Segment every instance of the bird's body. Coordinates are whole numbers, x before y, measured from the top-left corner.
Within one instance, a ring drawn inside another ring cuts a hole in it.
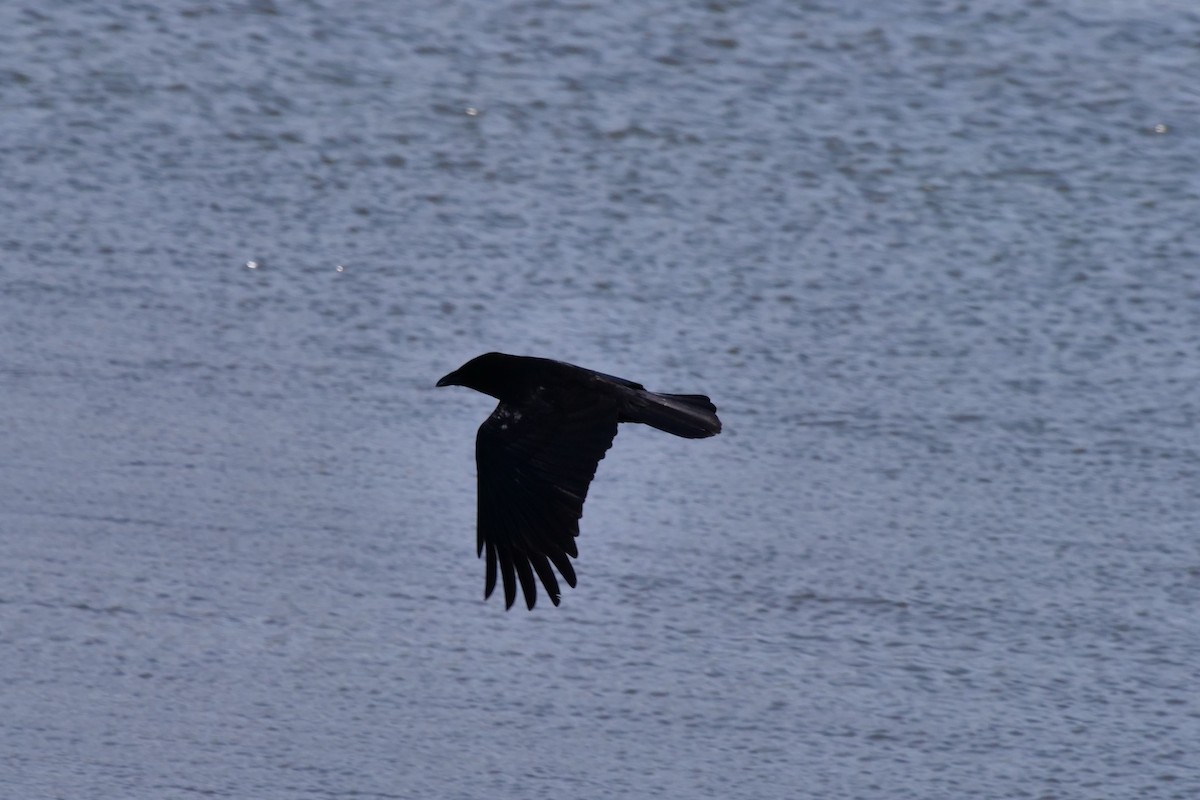
[[[722,430],[715,408],[707,396],[654,393],[634,382],[551,359],[490,353],[477,357],[438,381],[437,386],[462,385],[495,397],[500,403],[478,431],[476,453],[478,472],[478,553],[486,556],[485,599],[495,589],[498,573],[502,578],[507,608],[514,603],[518,581],[530,610],[535,605],[539,578],[553,603],[558,606],[560,593],[554,568],[572,588],[577,580],[570,559],[578,556],[575,541],[588,487],[621,422],[643,423],[685,438],[705,438]]]

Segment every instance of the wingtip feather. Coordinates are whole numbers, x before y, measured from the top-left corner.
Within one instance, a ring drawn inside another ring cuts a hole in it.
[[[485,587],[484,598],[486,600],[490,597],[496,587],[497,575],[497,556],[495,546],[489,542],[486,547]]]

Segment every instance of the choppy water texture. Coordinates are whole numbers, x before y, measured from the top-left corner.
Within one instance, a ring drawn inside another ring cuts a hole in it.
[[[6,796],[28,798],[384,798],[571,797],[760,798],[1192,798],[1200,796],[1200,514],[1200,265],[1200,17],[1187,2],[633,2],[261,3],[8,3],[0,6],[0,287],[0,549],[0,780]],[[628,428],[602,463],[583,521],[579,588],[529,614],[481,602],[483,567],[475,558],[473,436],[489,400],[432,383],[472,355],[491,349],[559,357],[670,391],[711,393],[727,430],[700,443]]]

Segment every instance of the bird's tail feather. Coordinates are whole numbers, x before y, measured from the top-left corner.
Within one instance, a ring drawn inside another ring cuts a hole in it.
[[[627,421],[646,424],[668,433],[687,438],[706,438],[719,433],[722,426],[716,414],[716,408],[708,397],[703,395],[666,394],[640,390],[638,394],[638,400],[630,404],[633,408],[626,408]]]

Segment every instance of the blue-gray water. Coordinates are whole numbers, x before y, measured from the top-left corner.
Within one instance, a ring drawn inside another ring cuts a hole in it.
[[[1200,796],[1200,131],[1200,18],[1191,3],[1150,0],[819,2],[237,2],[0,4],[0,794],[15,798],[480,798],[568,797],[763,798],[1192,798]],[[475,558],[473,433],[492,403],[466,390],[433,389],[437,377],[487,349],[559,357],[674,392],[708,392],[720,406],[725,433],[701,442],[626,428],[600,466],[583,521],[578,588],[530,613],[482,602],[483,566]]]

